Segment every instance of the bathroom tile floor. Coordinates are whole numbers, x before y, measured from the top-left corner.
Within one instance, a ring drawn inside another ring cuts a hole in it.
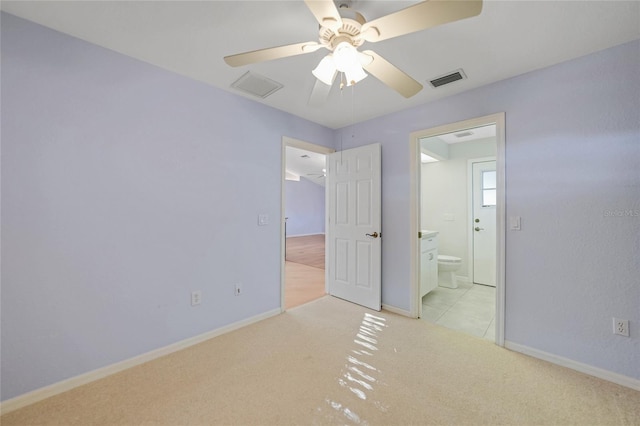
[[[424,320],[490,340],[495,342],[495,288],[471,283],[459,282],[457,289],[437,287],[425,296],[422,301],[423,305],[422,317]]]

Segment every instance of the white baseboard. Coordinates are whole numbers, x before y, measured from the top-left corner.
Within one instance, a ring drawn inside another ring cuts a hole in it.
[[[181,350],[218,336],[280,314],[282,309],[278,308],[219,328],[148,352],[74,377],[49,385],[4,401],[0,405],[0,413],[4,414],[91,382],[158,358]]]
[[[640,380],[582,363],[566,358],[542,351],[512,342],[506,341],[504,347],[510,350],[517,352],[550,362],[554,364],[569,368],[589,375],[639,391],[640,391]]]
[[[319,233],[315,233],[303,234],[287,234],[286,238],[293,237],[297,237],[310,236],[321,235],[325,235],[325,233],[323,232]]]
[[[416,318],[410,313],[412,312],[397,307],[385,304],[382,304],[382,309],[393,313],[411,318]]]

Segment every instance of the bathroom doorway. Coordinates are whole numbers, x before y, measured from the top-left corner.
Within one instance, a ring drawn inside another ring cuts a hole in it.
[[[494,341],[501,346],[504,341],[504,128],[504,113],[489,116],[413,133],[411,137],[412,173],[411,231],[416,237],[412,242],[412,269],[413,301],[412,312],[423,319]],[[422,297],[418,284],[421,276],[420,249],[422,235],[432,235],[437,234],[439,275],[434,289]],[[475,163],[479,179],[472,179]],[[474,197],[474,184],[479,185],[478,194]],[[478,255],[474,257],[474,240],[477,244]],[[473,209],[474,200],[479,200],[480,207]]]

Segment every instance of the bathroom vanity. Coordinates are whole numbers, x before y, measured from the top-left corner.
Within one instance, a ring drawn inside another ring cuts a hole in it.
[[[438,286],[438,231],[422,230],[421,232],[420,253],[420,297],[422,297]]]

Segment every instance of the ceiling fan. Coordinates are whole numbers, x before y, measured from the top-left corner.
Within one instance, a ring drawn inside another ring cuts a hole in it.
[[[341,85],[353,85],[367,76],[366,71],[408,99],[424,88],[421,84],[371,50],[357,51],[364,42],[374,43],[478,15],[482,9],[482,0],[439,0],[423,1],[399,11],[367,22],[361,14],[347,7],[337,7],[333,0],[305,0],[306,4],[320,25],[319,40],[257,50],[228,56],[223,59],[229,65],[235,67],[313,52],[325,47],[329,52],[312,72],[317,79],[311,100],[327,95],[337,75],[341,72]]]

